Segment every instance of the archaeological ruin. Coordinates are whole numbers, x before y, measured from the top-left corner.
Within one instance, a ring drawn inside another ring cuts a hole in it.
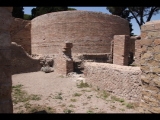
[[[12,17],[12,7],[0,7],[1,22],[0,53],[0,113],[13,113],[13,109],[11,93],[12,89],[12,81],[11,76],[15,74],[39,71],[41,70],[46,72],[55,72],[59,74],[66,75],[72,72],[83,73],[86,79],[86,82],[97,88],[107,91],[117,96],[130,100],[132,100],[139,103],[139,112],[144,113],[160,113],[160,35],[160,21],[154,21],[148,22],[141,27],[141,35],[137,37],[130,36],[129,25],[128,21],[115,15],[110,15],[102,13],[83,11],[67,11],[50,13],[39,16],[30,21]]]

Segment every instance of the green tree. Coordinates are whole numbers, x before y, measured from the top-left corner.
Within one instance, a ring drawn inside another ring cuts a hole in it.
[[[71,10],[77,10],[73,8],[68,8],[67,6],[65,7],[39,7],[33,8],[31,12],[32,14],[32,19],[40,15],[41,15],[52,12],[64,11]]]
[[[131,19],[135,19],[141,30],[141,26],[146,22],[150,21],[153,16],[154,15],[158,14],[160,10],[160,7],[157,7],[153,6],[151,7],[108,7],[106,8],[110,11],[109,12],[115,15],[121,16],[121,17],[126,19],[130,22]]]
[[[24,15],[23,6],[19,7],[13,7],[12,14],[13,17],[18,18],[22,18],[23,20]]]

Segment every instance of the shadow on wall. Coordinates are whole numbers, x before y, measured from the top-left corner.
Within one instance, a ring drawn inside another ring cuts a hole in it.
[[[13,23],[12,23],[10,31],[11,39],[12,42],[16,42],[18,44],[22,46],[27,53],[31,54],[31,21],[29,20],[25,20],[18,18],[14,18]]]
[[[12,58],[11,62],[12,68],[11,70],[12,74],[22,73],[31,72],[40,71],[41,67],[40,62],[40,60],[36,59],[34,59],[27,54],[21,45],[19,45],[14,42],[12,42],[11,45],[11,58]]]

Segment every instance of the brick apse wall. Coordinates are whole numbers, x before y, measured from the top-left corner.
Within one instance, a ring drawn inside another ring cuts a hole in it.
[[[60,44],[66,41],[73,43],[72,53],[73,55],[79,53],[110,53],[111,41],[112,40],[114,35],[129,35],[129,26],[128,21],[125,20],[117,16],[100,13],[95,12],[81,11],[64,11],[62,12],[50,13],[36,17],[31,22],[31,44],[32,54],[53,54],[57,53],[59,45]]]
[[[25,20],[18,18],[14,18],[14,20],[11,26],[10,35],[11,33],[11,40],[12,42],[16,42],[18,44],[22,46],[27,53],[31,54],[31,21],[29,20]]]
[[[143,108],[142,111],[143,112],[149,112],[156,113],[160,113],[160,21],[150,21],[152,22],[148,22],[141,27],[141,39],[142,39],[140,43],[141,45],[140,65],[142,72],[141,78],[143,86],[142,96],[142,100],[141,107]]]
[[[11,51],[10,47],[11,43],[10,32],[9,33],[11,22],[12,24],[12,16],[11,11],[12,13],[12,7],[0,7],[0,113],[13,113],[13,108],[11,96],[12,83],[11,76]]]

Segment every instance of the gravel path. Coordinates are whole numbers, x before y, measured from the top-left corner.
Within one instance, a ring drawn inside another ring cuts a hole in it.
[[[45,106],[51,109],[54,109],[54,113],[65,113],[69,112],[78,113],[138,113],[135,109],[131,108],[130,109],[126,107],[128,102],[129,101],[118,101],[111,99],[112,94],[108,97],[101,91],[94,90],[92,87],[78,88],[76,84],[80,84],[79,80],[84,80],[83,75],[73,75],[69,77],[64,77],[53,72],[51,73],[44,73],[40,71],[39,72],[25,73],[12,75],[12,82],[13,86],[19,85],[19,84],[23,85],[23,90],[25,90],[28,94],[41,95],[41,99],[39,100],[31,100],[27,103],[31,105],[31,107],[35,105],[41,106]],[[26,103],[22,102],[18,102],[17,104],[13,103],[14,113],[24,112],[22,113],[27,113],[26,109],[25,108]]]

